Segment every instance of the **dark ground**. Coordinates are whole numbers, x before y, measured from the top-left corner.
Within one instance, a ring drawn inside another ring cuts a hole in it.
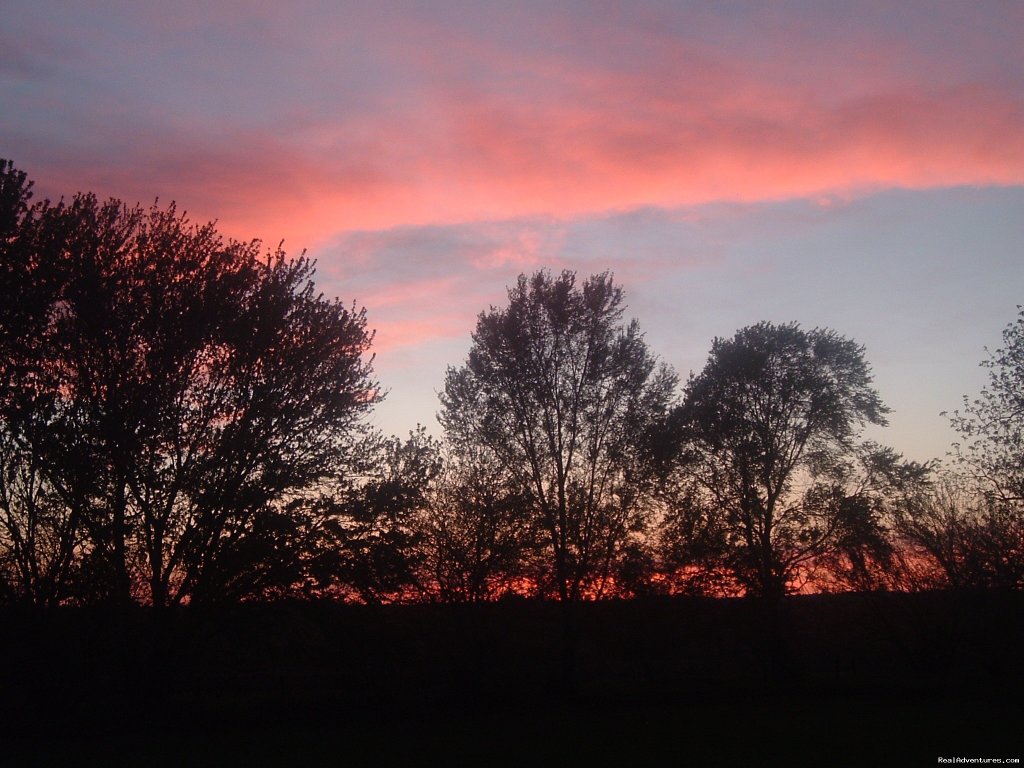
[[[935,765],[939,757],[1024,758],[1024,594],[916,594],[791,597],[776,607],[745,600],[664,599],[565,606],[524,601],[477,606],[374,607],[300,603],[238,606],[217,611],[184,609],[159,615],[141,608],[124,613],[83,609],[0,612],[0,764],[21,765],[614,765]]]

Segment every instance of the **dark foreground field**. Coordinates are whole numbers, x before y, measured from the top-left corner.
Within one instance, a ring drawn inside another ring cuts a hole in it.
[[[159,616],[140,608],[124,614],[71,608],[42,614],[6,610],[0,617],[0,764],[23,765],[586,765],[935,765],[939,757],[1024,758],[1024,594],[923,594],[795,597],[773,607],[742,600],[656,600],[563,606],[547,603],[513,602],[480,606],[362,607],[327,603],[251,605],[210,612],[187,609]]]

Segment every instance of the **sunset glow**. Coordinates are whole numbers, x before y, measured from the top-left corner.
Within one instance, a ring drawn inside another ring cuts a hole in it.
[[[162,4],[91,3],[72,10],[51,2],[7,2],[0,37],[0,152],[37,179],[36,195],[56,198],[87,190],[133,203],[173,199],[196,220],[216,219],[223,233],[314,256],[322,290],[368,309],[379,379],[391,393],[376,415],[382,429],[401,434],[419,422],[432,426],[444,369],[463,358],[477,313],[501,300],[518,273],[543,267],[614,272],[654,350],[683,374],[700,368],[712,339],[762,319],[828,326],[865,344],[882,397],[895,410],[882,439],[915,459],[942,456],[952,438],[940,411],[955,407],[984,380],[977,365],[1024,298],[1024,58],[1024,5],[1009,3],[683,3],[345,4],[302,2],[263,7],[232,0]]]

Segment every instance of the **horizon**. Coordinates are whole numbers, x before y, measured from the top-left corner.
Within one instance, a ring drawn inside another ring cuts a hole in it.
[[[310,2],[285,9],[254,9],[232,2],[85,10],[14,1],[0,36],[0,152],[36,182],[36,199],[90,191],[130,203],[173,200],[197,222],[217,219],[220,232],[317,259],[317,289],[367,308],[377,377],[388,396],[371,418],[384,432],[403,435],[420,423],[439,435],[435,414],[446,368],[463,364],[479,312],[505,304],[505,290],[521,271],[574,269],[580,276],[612,271],[653,352],[685,378],[703,367],[711,342],[761,320],[829,328],[864,345],[891,426],[867,434],[918,462],[942,457],[957,437],[940,412],[955,410],[987,381],[980,365],[1024,302],[1024,52],[1024,7],[1017,5],[785,3],[770,6],[645,3],[627,9],[614,5],[517,3],[507,11],[452,3],[333,7]]]

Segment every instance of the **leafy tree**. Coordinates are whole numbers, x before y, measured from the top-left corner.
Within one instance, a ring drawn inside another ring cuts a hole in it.
[[[841,545],[852,530],[871,526],[868,511],[859,504],[862,497],[845,493],[844,462],[854,456],[860,427],[867,423],[884,424],[886,409],[871,384],[871,374],[863,355],[863,348],[829,330],[804,331],[796,324],[776,325],[764,322],[740,330],[732,339],[715,339],[705,369],[688,380],[683,404],[672,415],[683,474],[689,483],[683,528],[695,532],[701,560],[695,564],[714,573],[728,573],[746,592],[766,596],[781,595],[818,560]]]
[[[1018,318],[1003,330],[1003,345],[980,364],[988,370],[988,384],[974,400],[964,397],[962,410],[954,411],[949,420],[963,439],[954,445],[954,455],[961,469],[970,479],[973,487],[965,490],[963,480],[951,484],[955,490],[933,499],[927,499],[907,515],[908,534],[938,561],[951,586],[1024,587],[1024,307],[1018,307]]]
[[[989,382],[974,401],[964,396],[963,410],[952,413],[951,423],[964,440],[954,446],[954,451],[962,466],[974,476],[984,490],[994,501],[1020,508],[1024,505],[1024,307],[1018,307],[1018,318],[1003,331],[1003,346],[980,364],[988,370]]]
[[[429,573],[440,600],[444,602],[478,602],[526,591],[538,581],[537,558],[543,543],[536,521],[530,513],[528,500],[516,487],[509,472],[496,461],[493,454],[451,451],[444,472],[440,478],[428,512],[423,521]]]
[[[47,474],[48,460],[42,447],[48,440],[58,398],[41,384],[45,367],[42,343],[58,293],[57,279],[51,264],[38,253],[51,251],[55,233],[39,226],[39,220],[53,215],[49,201],[32,203],[32,182],[9,161],[0,159],[0,590],[10,599],[45,605],[58,602],[70,586],[80,545],[81,521],[80,510],[64,504]]]
[[[711,493],[701,484],[689,463],[683,460],[667,474],[656,493],[657,524],[652,532],[657,556],[656,569],[665,590],[673,594],[719,597],[736,597],[744,594],[744,586],[730,566],[731,545],[729,521],[717,506]]]
[[[1011,506],[979,490],[975,478],[946,472],[939,480],[902,499],[895,511],[895,532],[904,555],[908,586],[912,588],[985,588],[1024,589],[1024,520]]]
[[[369,603],[393,602],[422,597],[430,587],[424,583],[424,561],[427,556],[423,518],[427,513],[431,488],[442,467],[439,443],[420,426],[404,441],[398,437],[376,438],[367,449],[363,466],[364,476],[351,488],[336,493],[333,511],[338,521],[336,545],[342,562],[337,574],[343,589],[353,590],[360,599]]]
[[[39,208],[5,244],[4,263],[19,259],[22,266],[4,290],[36,292],[43,300],[38,318],[6,326],[3,344],[15,353],[5,364],[16,373],[2,416],[20,451],[42,470],[49,495],[84,534],[76,555],[82,599],[143,599],[158,604],[248,596],[283,587],[303,560],[296,551],[320,528],[307,519],[316,506],[302,502],[324,478],[341,473],[362,430],[361,417],[378,397],[365,356],[371,341],[364,313],[323,298],[313,288],[314,265],[305,258],[289,259],[281,251],[261,257],[258,243],[224,242],[211,225],[195,226],[171,207],[143,210],[81,194],[68,204]]]
[[[610,593],[617,597],[626,599],[664,595],[670,591],[664,579],[660,578],[658,552],[656,546],[650,539],[648,530],[644,530],[631,537],[622,547],[622,554],[614,566],[613,576]]]
[[[832,540],[808,568],[816,587],[832,591],[864,591],[903,590],[913,585],[905,552],[901,550],[899,537],[893,521],[908,500],[928,491],[932,486],[932,465],[905,460],[891,448],[868,442],[855,448],[851,456],[833,467],[826,477],[818,479],[806,493],[804,501],[819,519],[830,520],[834,527]]]
[[[645,525],[643,502],[655,478],[643,447],[646,431],[670,406],[676,378],[669,369],[656,363],[635,321],[623,324],[623,293],[608,273],[593,276],[578,286],[575,273],[566,270],[556,277],[542,270],[527,278],[524,274],[508,293],[509,305],[480,314],[466,365],[447,371],[440,418],[451,444],[467,452],[485,452],[510,476],[510,490],[524,499],[531,516],[545,533],[549,567],[548,589],[563,600],[579,600],[586,592],[600,593],[632,531]]]
[[[34,423],[20,425],[20,429],[6,423],[0,426],[0,597],[7,592],[7,599],[39,605],[54,605],[69,592],[81,543],[81,528],[78,517],[62,503],[52,484],[48,482],[44,458],[36,447],[40,441],[36,431],[46,429],[45,422],[39,420]]]

